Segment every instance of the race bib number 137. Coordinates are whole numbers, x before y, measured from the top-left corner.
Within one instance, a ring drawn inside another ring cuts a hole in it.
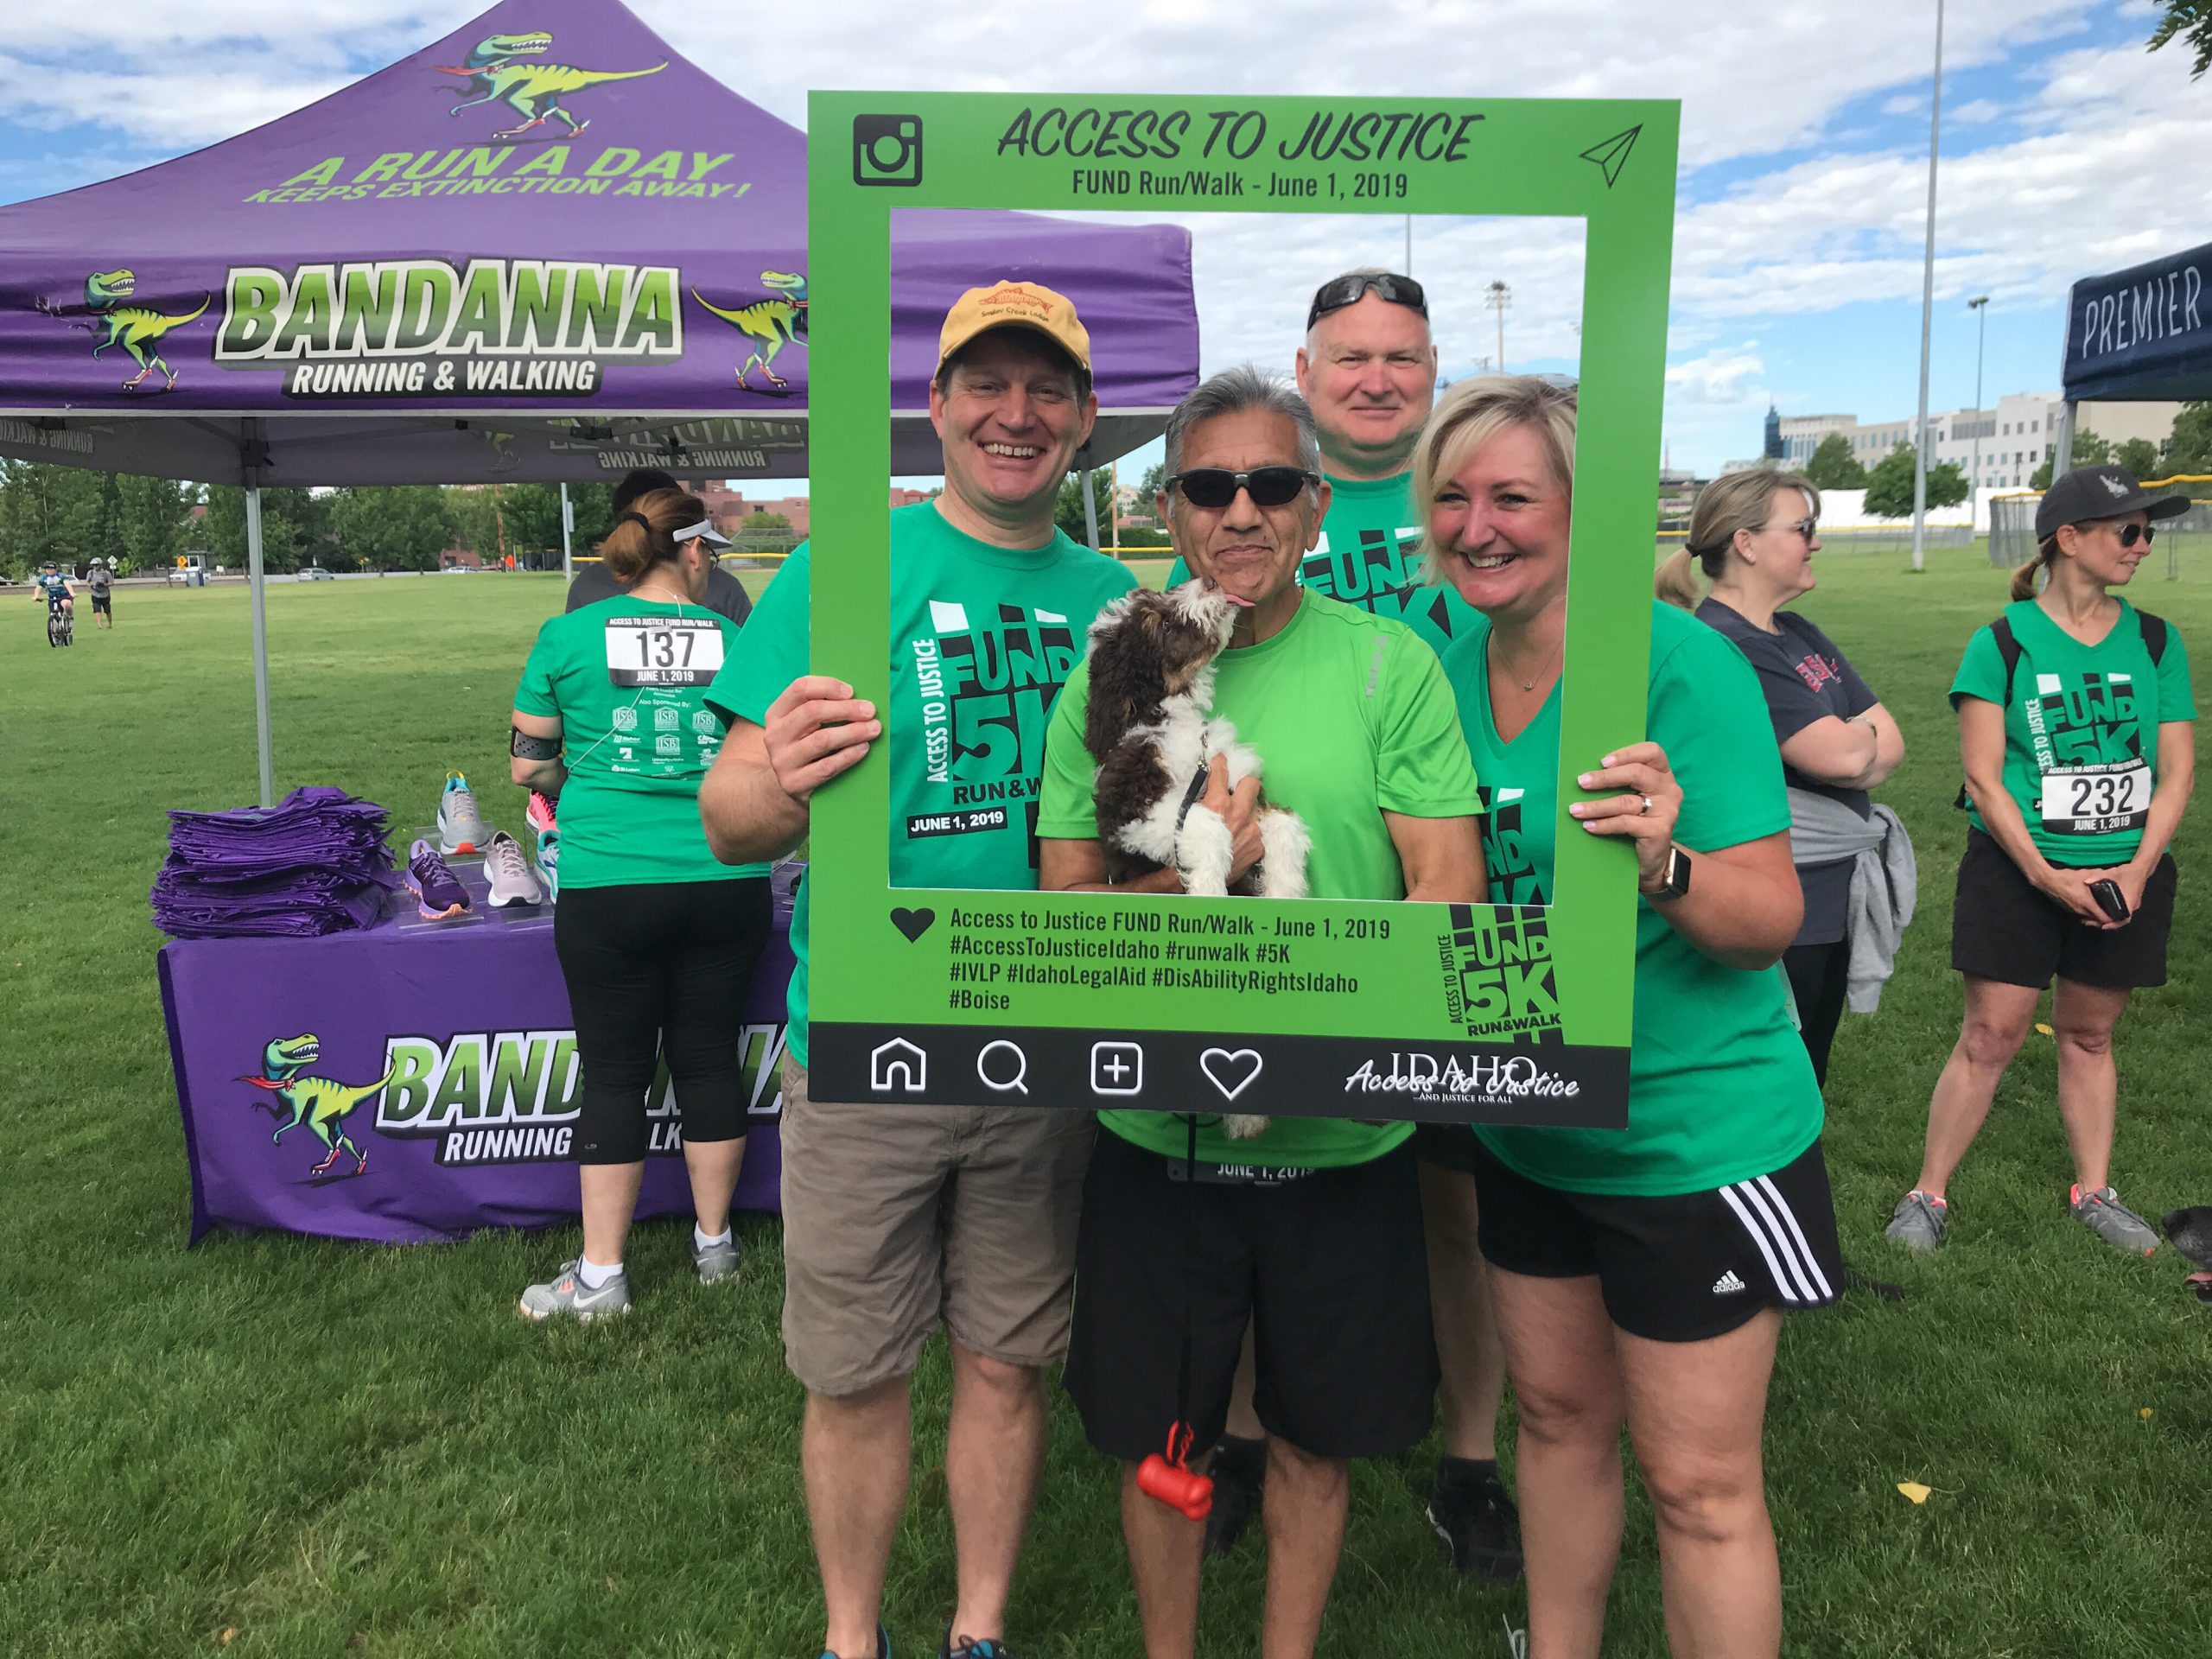
[[[720,623],[710,619],[642,616],[609,618],[605,626],[606,658],[610,681],[617,686],[706,686],[711,683],[724,664],[724,643]]]

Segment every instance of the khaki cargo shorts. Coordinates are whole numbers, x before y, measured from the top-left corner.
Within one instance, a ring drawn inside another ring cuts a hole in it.
[[[789,1370],[813,1393],[845,1396],[913,1371],[925,1338],[939,1322],[965,1349],[1005,1363],[1032,1368],[1058,1363],[1067,1345],[1080,1196],[1096,1122],[1090,1112],[1069,1109],[901,1106],[817,1102],[807,1094],[807,1070],[787,1057],[783,1063],[783,1107],[779,1127],[786,1291],[782,1325]]]

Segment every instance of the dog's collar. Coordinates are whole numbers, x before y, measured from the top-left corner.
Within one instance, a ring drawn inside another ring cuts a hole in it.
[[[1202,765],[1195,773],[1186,791],[1177,816],[1177,823],[1179,830],[1192,808],[1199,803],[1205,794],[1210,778],[1210,768]]]

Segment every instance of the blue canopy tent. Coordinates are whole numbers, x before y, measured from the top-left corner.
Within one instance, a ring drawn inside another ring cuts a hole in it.
[[[2212,400],[2212,243],[2116,272],[2081,279],[2070,289],[2063,362],[2063,406],[2053,458],[2054,476],[2070,466],[2076,406],[2084,402]]]

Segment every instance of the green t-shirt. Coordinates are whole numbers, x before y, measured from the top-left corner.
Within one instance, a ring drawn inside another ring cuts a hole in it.
[[[524,671],[513,706],[524,713],[560,719],[569,780],[560,796],[561,884],[570,889],[764,876],[766,865],[728,866],[717,862],[706,843],[696,803],[699,787],[722,742],[723,727],[705,704],[709,683],[738,656],[739,629],[724,617],[699,607],[620,596],[555,617],[543,625]]]
[[[893,887],[1034,890],[1037,784],[1052,702],[1087,646],[1086,628],[1101,607],[1136,584],[1126,568],[1058,533],[1041,549],[1006,550],[964,535],[925,501],[890,513],[891,695],[884,716],[892,766],[889,875]],[[768,707],[790,683],[810,671],[810,542],[787,557],[744,626],[744,646],[709,693],[709,705],[725,717],[763,724]],[[801,880],[790,937],[797,964],[789,985],[789,1051],[806,1065],[809,883]]]
[[[1440,655],[1478,614],[1452,588],[1423,588],[1420,577],[1422,526],[1409,501],[1410,472],[1376,480],[1350,480],[1331,477],[1332,503],[1319,544],[1301,561],[1298,580],[1305,588],[1408,625]],[[1164,585],[1171,588],[1189,579],[1187,564],[1179,557]]]
[[[1802,1042],[1788,1020],[1781,967],[1755,972],[1726,967],[1700,953],[1645,900],[1638,907],[1628,1128],[1624,1130],[1478,1127],[1475,1132],[1498,1158],[1525,1176],[1560,1190],[1659,1197],[1705,1191],[1775,1171],[1800,1155],[1821,1133],[1823,1103]],[[1690,849],[1710,852],[1788,830],[1790,822],[1777,746],[1758,676],[1732,642],[1681,609],[1654,603],[1647,708],[1648,736],[1663,748],[1685,793],[1675,838]],[[1484,794],[1484,850],[1492,898],[1522,904],[1550,901],[1556,841],[1560,728],[1557,686],[1536,718],[1510,743],[1500,741],[1491,714],[1484,649],[1489,623],[1480,619],[1443,658]]]
[[[1267,798],[1300,815],[1312,839],[1306,883],[1314,898],[1396,899],[1405,897],[1403,873],[1382,812],[1427,818],[1471,815],[1478,810],[1476,784],[1448,688],[1436,657],[1405,626],[1308,591],[1284,629],[1266,641],[1217,657],[1213,707],[1262,757]],[[1198,1132],[1198,1156],[1206,1161],[1329,1168],[1366,1161],[1394,1148],[1412,1132],[1405,1122],[1376,1127],[1348,1120],[1281,1116],[1255,1140],[1230,1141],[1208,1119]],[[1057,839],[1096,839],[1093,759],[1083,745],[1089,674],[1078,668],[1054,713],[1047,741],[1039,836]],[[1186,1154],[1185,1121],[1173,1114],[1114,1110],[1099,1113],[1100,1122],[1141,1147],[1178,1158]]]
[[[2120,614],[2104,639],[2088,646],[2061,629],[2035,601],[2012,602],[2004,613],[2021,649],[2007,702],[2003,657],[1991,626],[1983,626],[1971,639],[1949,693],[1953,706],[1969,696],[2004,707],[2005,739],[2003,783],[2018,807],[2035,845],[2053,866],[2105,868],[2128,861],[2140,848],[2157,771],[2159,724],[2195,718],[2190,671],[2179,632],[2169,626],[2161,658],[2153,665],[2134,608],[2120,597]],[[1969,821],[1986,831],[1980,813],[1969,807]]]

